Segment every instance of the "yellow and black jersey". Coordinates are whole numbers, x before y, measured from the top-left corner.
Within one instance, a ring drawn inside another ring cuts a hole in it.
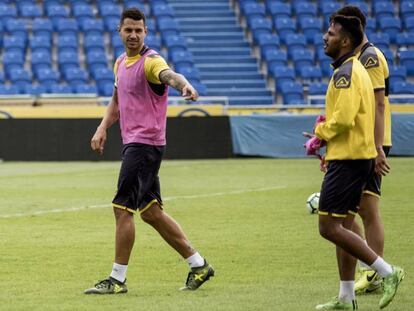
[[[153,54],[146,57],[144,64],[145,76],[151,87],[157,94],[163,94],[165,86],[162,83],[159,78],[159,76],[162,71],[170,68],[165,60],[161,55],[157,54]],[[142,50],[138,55],[131,57],[126,56],[125,65],[127,67],[134,65],[148,50],[148,49],[145,45]],[[117,72],[118,68],[121,59],[119,56],[114,65],[115,83],[116,87],[117,76]]]
[[[384,117],[384,139],[383,146],[392,146],[391,135],[391,115],[389,99],[389,70],[387,62],[385,57],[379,49],[368,42],[362,47],[358,57],[370,76],[374,91],[385,91],[385,97],[384,102],[385,106]]]
[[[343,56],[332,64],[334,68],[334,72],[329,84],[326,96],[326,122],[320,123],[315,130],[315,134],[321,139],[327,141],[327,147],[326,160],[337,160],[370,159],[375,158],[377,154],[375,146],[374,135],[375,109],[375,99],[372,84],[368,73],[352,52]]]

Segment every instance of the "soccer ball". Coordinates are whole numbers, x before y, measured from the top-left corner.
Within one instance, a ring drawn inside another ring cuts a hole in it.
[[[308,211],[310,214],[314,214],[317,213],[319,204],[320,193],[318,192],[319,193],[314,193],[309,196],[306,202],[306,207]]]

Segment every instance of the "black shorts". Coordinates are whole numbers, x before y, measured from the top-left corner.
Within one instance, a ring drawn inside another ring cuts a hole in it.
[[[327,215],[329,214],[335,217],[346,217],[348,213],[355,214],[357,213],[357,207],[361,199],[362,193],[365,186],[374,169],[375,161],[373,158],[368,160],[339,160],[329,161],[328,168],[323,181],[322,186],[319,203],[319,215]]]
[[[165,150],[165,146],[154,146],[137,143],[132,143],[124,146],[122,153],[122,163],[119,176],[117,192],[112,202],[114,207],[127,210],[133,214],[138,210],[142,212],[156,202],[162,207],[162,202],[160,190],[160,184],[158,174],[162,159]]]
[[[363,193],[378,197],[382,196],[381,195],[381,190],[382,176],[375,173],[375,170],[374,172],[369,179],[364,189]],[[391,147],[389,146],[383,146],[384,154],[388,157]]]

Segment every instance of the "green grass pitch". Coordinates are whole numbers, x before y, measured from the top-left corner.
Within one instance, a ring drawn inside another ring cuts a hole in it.
[[[337,294],[339,286],[334,247],[318,235],[317,216],[308,214],[305,207],[306,198],[312,193],[319,191],[322,178],[317,160],[232,159],[228,160],[183,161],[164,161],[160,172],[165,208],[182,226],[195,247],[205,256],[216,269],[216,276],[195,292],[181,292],[177,289],[183,285],[188,271],[187,265],[154,231],[137,217],[136,226],[137,238],[128,270],[129,294],[110,296],[89,296],[82,294],[83,290],[110,273],[114,252],[114,222],[110,202],[115,190],[119,167],[119,162],[0,163],[0,310],[7,310],[210,310],[238,311],[255,310],[313,310],[316,304],[324,302]],[[382,214],[386,232],[385,259],[406,268],[407,274],[395,299],[386,310],[413,310],[414,274],[414,158],[391,158],[392,173],[384,179],[382,206]],[[379,293],[358,298],[360,310],[378,310]]]

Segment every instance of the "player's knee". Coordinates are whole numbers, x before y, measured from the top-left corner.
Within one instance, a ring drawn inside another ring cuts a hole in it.
[[[161,219],[162,215],[162,211],[158,206],[157,204],[153,204],[152,206],[140,214],[141,219],[145,222],[151,225],[157,223]]]
[[[331,226],[325,223],[319,223],[319,234],[324,238],[330,241],[331,241],[334,239],[335,235],[335,231],[336,231],[334,226]]]

